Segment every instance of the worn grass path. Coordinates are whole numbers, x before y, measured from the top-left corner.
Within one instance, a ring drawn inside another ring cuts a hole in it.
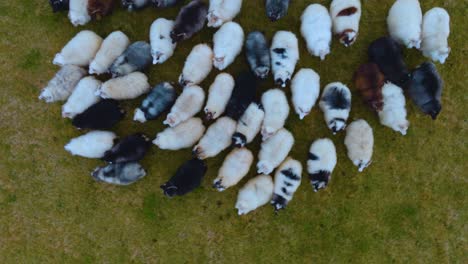
[[[331,54],[323,63],[307,54],[302,37],[300,43],[301,58],[298,67],[312,67],[320,74],[322,86],[333,81],[345,82],[353,90],[352,119],[365,118],[375,130],[374,164],[361,175],[346,157],[343,134],[332,136],[325,126],[321,112],[315,107],[311,115],[301,122],[294,113],[290,115],[287,125],[297,140],[291,155],[305,163],[307,151],[311,141],[319,137],[332,137],[337,147],[339,160],[328,190],[315,194],[305,179],[287,209],[275,216],[270,206],[266,206],[246,216],[238,217],[234,208],[238,187],[245,183],[219,194],[210,187],[226,152],[208,161],[209,171],[201,188],[186,197],[168,200],[162,194],[158,186],[168,179],[182,162],[190,157],[190,151],[164,152],[154,147],[143,162],[148,171],[148,176],[133,186],[123,188],[97,183],[89,176],[90,171],[102,162],[71,156],[62,149],[69,139],[81,135],[68,121],[60,117],[61,104],[46,104],[37,99],[40,90],[59,69],[50,63],[54,56],[69,39],[82,29],[92,29],[103,37],[115,30],[122,30],[133,40],[147,40],[150,23],[158,17],[174,18],[179,8],[163,10],[148,9],[137,13],[128,13],[118,8],[113,16],[80,28],[73,28],[63,13],[53,14],[45,1],[34,0],[0,1],[0,263],[313,263],[467,263],[468,208],[467,123],[467,41],[466,21],[467,1],[422,1],[423,11],[438,5],[447,9],[451,16],[452,33],[449,42],[453,50],[446,64],[437,66],[445,81],[442,112],[438,120],[434,122],[419,112],[412,103],[408,102],[410,126],[408,135],[404,137],[380,125],[376,116],[365,107],[356,93],[351,81],[354,70],[367,59],[366,48],[370,42],[386,33],[385,16],[393,1],[364,1],[360,35],[356,45],[346,49],[334,39]],[[262,0],[246,0],[241,15],[237,19],[247,32],[256,29],[264,30],[270,40],[276,30],[284,29],[293,30],[299,36],[300,14],[309,3],[318,2],[328,5],[330,1],[293,1],[288,16],[274,24],[266,19]],[[175,81],[191,48],[199,42],[210,42],[214,29],[205,29],[202,33],[179,45],[173,58],[163,65],[150,67],[149,73],[151,85],[167,80]],[[140,130],[152,136],[162,129],[162,119],[144,124],[132,123],[129,116],[114,129],[121,136]],[[405,59],[411,68],[426,60],[416,50],[405,50]],[[227,71],[234,74],[247,67],[241,55]],[[129,113],[138,105],[139,100],[122,102]],[[207,90],[217,70],[201,85]],[[273,86],[272,80],[262,83],[262,91]],[[250,148],[257,153],[259,146],[258,139]],[[247,178],[256,175],[253,170]]]

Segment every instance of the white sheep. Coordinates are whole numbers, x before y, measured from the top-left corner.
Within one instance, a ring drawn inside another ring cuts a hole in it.
[[[56,55],[53,61],[53,64],[60,66],[71,64],[84,67],[89,65],[95,56],[99,49],[103,40],[100,36],[93,32],[88,30],[81,31],[74,37],[62,48],[61,52]]]
[[[308,156],[307,167],[308,172],[310,181],[313,187],[315,192],[319,191],[318,190],[326,188],[331,178],[331,175],[335,167],[337,162],[336,149],[333,143],[334,142],[327,138],[321,138],[323,139],[318,139],[313,142],[310,147]]]
[[[435,7],[426,12],[423,18],[422,33],[422,38],[421,49],[424,56],[429,58],[434,61],[438,61],[443,64],[449,55],[451,49],[448,44],[448,39],[450,32],[450,17],[448,13],[445,9],[439,7]]]
[[[351,92],[347,86],[339,82],[335,82],[329,84],[324,88],[319,105],[324,114],[324,118],[327,125],[330,128],[334,134],[342,130],[346,127],[346,122],[349,116],[351,109]]]
[[[221,117],[214,122],[207,130],[204,136],[200,140],[198,144],[193,148],[194,155],[200,159],[204,159],[216,156],[231,145],[231,138],[236,128],[236,122],[232,119],[228,117]]]
[[[346,135],[344,143],[347,148],[347,155],[354,165],[358,167],[359,172],[362,172],[365,168],[369,166],[371,162],[373,151],[374,139],[373,135],[373,131],[369,124],[363,119],[359,119],[350,123],[346,130]]]
[[[252,211],[268,203],[272,199],[274,185],[271,176],[267,175],[259,175],[254,178],[250,179],[239,191],[236,202],[235,207],[238,211],[238,215],[242,215],[247,214]]]
[[[80,80],[86,75],[86,71],[78,66],[72,65],[66,65],[61,68],[42,90],[39,99],[49,103],[66,100],[71,94]]]
[[[292,199],[295,192],[300,185],[302,177],[302,166],[300,162],[289,157],[280,165],[275,174],[274,183],[274,189],[273,196],[271,202],[275,209],[275,212],[285,208]]]
[[[291,82],[292,102],[294,106],[295,111],[299,116],[301,120],[311,112],[312,108],[315,104],[319,96],[320,90],[320,77],[314,70],[307,68],[301,68],[295,75]]]
[[[242,0],[210,0],[209,8],[207,16],[208,27],[215,27],[213,28],[219,27],[225,23],[233,20],[240,11],[242,6]]]
[[[243,147],[247,144],[251,143],[255,137],[260,131],[261,127],[264,117],[265,113],[262,107],[256,103],[251,103],[247,108],[243,115],[240,118],[237,124],[236,130],[233,136],[233,144],[237,147]]]
[[[89,13],[88,12],[88,1],[90,0],[69,0],[69,11],[68,15],[69,19],[73,26],[85,25],[86,24],[90,21],[91,21],[91,17]]]
[[[188,56],[185,62],[182,73],[179,77],[179,82],[182,86],[195,85],[200,83],[208,76],[212,69],[213,65],[212,61],[213,57],[213,52],[211,48],[206,44],[197,44],[192,50]]]
[[[294,144],[294,138],[292,134],[287,130],[285,128],[281,128],[276,134],[269,138],[261,144],[261,148],[258,155],[259,160],[257,164],[257,173],[269,174],[277,167],[281,164],[288,155]]]
[[[163,131],[158,133],[153,141],[153,143],[161,149],[174,150],[178,150],[191,147],[202,137],[205,130],[205,126],[200,118],[191,118],[187,120],[174,127],[168,127]]]
[[[205,93],[203,89],[199,86],[193,85],[184,88],[182,93],[176,100],[163,124],[168,125],[171,127],[174,127],[192,117],[196,114],[201,111],[205,98]]]
[[[286,87],[286,85],[291,79],[295,69],[296,64],[299,59],[298,40],[294,33],[287,31],[278,31],[274,35],[270,49],[272,69],[273,76],[276,84],[280,85],[282,87]]]
[[[81,136],[74,138],[66,145],[65,144],[65,149],[73,155],[76,155],[89,158],[101,158],[104,156],[105,152],[111,149],[117,136],[112,132],[95,130]]]
[[[240,53],[242,49],[244,42],[244,33],[242,27],[238,23],[234,22],[226,22],[213,36],[213,51],[214,55],[213,60],[213,66],[219,70],[223,70],[233,63],[235,59]]]
[[[262,94],[261,100],[264,109],[265,113],[261,132],[263,141],[274,135],[277,131],[283,127],[289,114],[290,108],[285,94],[282,90],[278,89],[271,89]]]
[[[246,176],[253,162],[254,157],[251,151],[246,148],[236,148],[229,153],[226,157],[222,165],[219,170],[217,178],[213,182],[213,187],[221,192],[228,188],[237,184],[242,178]]]
[[[157,18],[152,24],[150,30],[150,34],[151,54],[153,58],[153,64],[162,64],[172,56],[176,47],[177,43],[172,43],[172,38],[171,40],[170,33],[174,27],[174,21],[163,18]]]
[[[89,74],[102,74],[107,73],[109,69],[112,64],[126,49],[130,45],[130,41],[128,37],[124,33],[120,31],[114,31],[105,38],[102,44],[93,60],[89,66]]]
[[[387,21],[388,28],[390,35],[394,40],[408,48],[415,48],[419,49],[421,44],[422,17],[422,13],[419,1],[417,0],[396,0],[390,9],[388,14]]]
[[[301,33],[305,40],[307,47],[309,53],[314,56],[320,57],[321,60],[324,60],[326,55],[330,54],[330,48],[332,37],[332,20],[327,9],[323,6],[319,4],[310,4],[304,11],[301,17]]]
[[[103,83],[91,76],[87,76],[80,80],[76,86],[76,87],[70,96],[67,101],[62,107],[62,118],[74,118],[78,114],[82,113],[89,107],[93,105],[99,101],[100,97],[95,95],[96,92],[101,85]]]
[[[359,25],[361,14],[361,4],[360,0],[333,0],[330,6],[330,15],[332,19],[333,23],[333,30],[334,34],[338,35],[341,43],[347,47],[353,44],[356,40],[358,35],[359,29]]]
[[[146,75],[140,72],[133,72],[129,74],[124,76],[111,79],[103,83],[96,93],[99,96],[104,99],[112,99],[119,100],[134,99],[148,92],[151,88],[148,82],[148,79]]]
[[[219,73],[216,77],[213,83],[209,89],[209,93],[206,105],[204,109],[205,114],[207,120],[212,120],[216,119],[223,114],[226,108],[228,102],[231,96],[235,83],[233,78],[230,74],[226,73]]]
[[[391,128],[395,131],[399,132],[403,135],[406,135],[409,126],[409,122],[406,118],[407,114],[405,106],[406,103],[404,94],[402,89],[394,84],[387,81],[382,88],[383,102],[383,106],[382,110],[378,112],[381,124]]]

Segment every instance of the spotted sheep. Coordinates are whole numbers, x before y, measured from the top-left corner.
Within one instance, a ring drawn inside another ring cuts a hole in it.
[[[319,105],[324,114],[324,118],[327,125],[330,130],[335,134],[338,132],[343,130],[346,126],[346,122],[349,116],[351,108],[351,92],[347,86],[339,82],[335,82],[329,84],[324,88]]]
[[[270,50],[272,63],[272,71],[275,83],[280,86],[284,88],[291,79],[295,69],[295,67],[299,59],[298,40],[294,33],[287,31],[279,31],[275,33],[273,38],[272,43]]]
[[[247,144],[251,143],[256,136],[260,131],[264,118],[265,113],[263,107],[256,103],[252,102],[238,121],[235,133],[233,135],[232,139],[234,147],[243,147]]]
[[[292,199],[296,191],[300,185],[302,177],[302,166],[300,162],[289,157],[280,165],[275,174],[274,183],[274,189],[272,198],[270,203],[271,203],[275,210],[275,212],[285,208]]]
[[[359,25],[361,14],[361,4],[360,0],[333,0],[330,6],[330,15],[332,19],[333,23],[333,30],[334,34],[338,35],[340,41],[343,45],[347,47],[352,45],[356,40],[358,35],[359,29]]]
[[[153,64],[161,64],[168,60],[174,53],[177,44],[172,42],[170,37],[170,33],[174,27],[174,21],[163,18],[157,18],[152,24],[150,28],[150,35],[151,53],[153,60]]]
[[[316,192],[327,187],[330,181],[332,173],[336,165],[337,161],[336,153],[336,149],[333,143],[330,139],[326,138],[322,138],[316,140],[311,144],[308,155],[307,168],[308,173],[310,182],[315,192]]]

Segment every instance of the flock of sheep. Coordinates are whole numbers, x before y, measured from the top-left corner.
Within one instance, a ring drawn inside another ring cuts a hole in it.
[[[345,142],[350,160],[361,171],[371,164],[374,140],[372,127],[364,120],[360,119],[347,124],[351,108],[351,92],[345,84],[336,81],[327,85],[320,94],[320,75],[312,69],[304,68],[294,73],[299,56],[298,40],[294,33],[287,31],[277,31],[270,44],[260,31],[251,32],[245,38],[242,26],[232,21],[241,10],[242,0],[210,0],[209,6],[200,0],[193,0],[181,9],[175,21],[162,18],[156,19],[151,26],[149,43],[142,41],[131,43],[127,36],[119,31],[112,32],[104,40],[92,31],[83,30],[67,43],[52,62],[62,67],[42,91],[39,98],[48,102],[66,101],[62,108],[62,117],[72,119],[73,126],[91,131],[71,140],[64,148],[72,154],[90,158],[99,158],[107,162],[107,166],[99,167],[91,174],[96,180],[119,185],[129,185],[147,175],[139,162],[153,143],[161,149],[172,150],[192,148],[194,158],[182,164],[174,175],[161,187],[167,196],[183,195],[199,187],[207,170],[204,159],[214,157],[229,147],[234,147],[225,159],[213,184],[214,189],[222,191],[237,184],[249,171],[254,159],[252,152],[246,147],[260,133],[262,138],[261,148],[258,154],[257,171],[260,175],[251,179],[240,189],[236,206],[239,214],[245,214],[269,202],[278,210],[287,206],[301,182],[302,164],[288,155],[294,144],[294,135],[284,127],[290,108],[285,92],[280,88],[268,89],[257,101],[256,90],[260,81],[272,74],[276,85],[283,87],[290,85],[294,110],[300,119],[306,118],[318,100],[327,125],[333,134],[346,130]],[[441,110],[442,81],[433,63],[426,62],[410,72],[404,62],[400,45],[421,49],[425,56],[443,63],[448,55],[449,16],[443,8],[433,8],[423,16],[418,0],[397,0],[390,10],[387,20],[390,36],[380,38],[371,43],[368,50],[369,62],[361,65],[354,75],[355,86],[368,106],[377,113],[382,124],[405,135],[409,125],[406,115],[404,90],[421,110],[435,119]],[[323,5],[311,4],[303,12],[300,29],[310,54],[324,60],[329,53],[333,32],[346,47],[353,45],[358,36],[361,5],[359,0],[333,0],[329,11]],[[151,89],[147,76],[142,72],[151,64],[162,64],[173,55],[177,45],[203,29],[206,20],[211,27],[220,27],[213,37],[213,47],[203,44],[195,45],[187,58],[178,82],[183,89],[179,96],[171,82],[161,82]],[[315,192],[328,186],[337,160],[335,147],[332,139],[324,138],[313,141],[308,154],[307,172]],[[119,105],[118,100],[136,99],[145,93],[146,97],[134,113],[134,120],[142,123],[156,119],[168,111],[164,124],[169,126],[157,134],[153,142],[141,132],[119,139],[110,129],[125,116],[125,112]],[[82,25],[94,18],[109,14],[114,1],[82,0],[49,0],[55,11],[69,8],[69,18],[74,25]],[[217,75],[206,96],[199,84],[209,75],[213,67],[221,71],[227,68],[240,53],[244,49],[250,69],[233,78],[230,74],[222,72]],[[266,14],[274,21],[286,15],[289,4],[288,0],[266,0]],[[160,8],[175,5],[178,0],[122,0],[123,5],[130,10],[141,8],[151,2]],[[92,75],[111,73],[112,78],[102,83]],[[215,121],[206,128],[202,120],[194,115],[204,110],[206,121]],[[274,181],[270,175],[275,171]]]

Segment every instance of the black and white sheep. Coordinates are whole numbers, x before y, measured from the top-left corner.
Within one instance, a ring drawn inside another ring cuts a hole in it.
[[[308,155],[307,168],[309,176],[310,182],[315,192],[316,192],[327,187],[331,178],[331,175],[335,167],[337,162],[336,149],[333,143],[330,139],[326,138],[316,140],[311,144]]]
[[[324,88],[319,105],[324,114],[324,118],[328,128],[332,130],[333,134],[335,134],[345,128],[347,119],[348,119],[351,108],[351,92],[347,86],[339,82],[335,82],[329,84]]]
[[[274,189],[272,198],[271,203],[275,209],[275,213],[282,209],[286,208],[287,204],[291,201],[295,192],[300,185],[302,177],[302,166],[300,162],[289,157],[280,165],[275,174],[274,183]]]
[[[287,31],[277,31],[273,38],[272,43],[270,50],[272,63],[272,71],[275,83],[282,87],[286,87],[286,85],[291,79],[295,69],[296,64],[299,59],[298,40],[294,33]]]

